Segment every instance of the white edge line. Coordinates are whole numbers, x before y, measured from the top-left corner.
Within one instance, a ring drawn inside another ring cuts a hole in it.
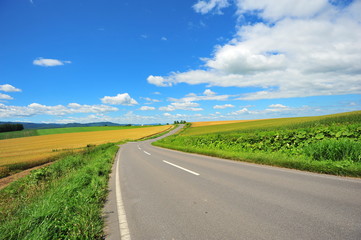
[[[120,185],[119,169],[120,159],[120,152],[121,150],[120,149],[117,155],[116,175],[116,198],[118,215],[119,227],[121,238],[123,240],[131,240],[125,211],[124,206],[122,199]]]
[[[145,151],[143,151],[145,154],[150,155],[151,155],[151,154]]]
[[[162,161],[168,164],[178,168],[185,171],[195,175],[197,176],[201,175],[198,173],[190,170],[177,165],[164,160]]]

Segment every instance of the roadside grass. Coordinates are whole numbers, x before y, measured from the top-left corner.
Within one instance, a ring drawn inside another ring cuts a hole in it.
[[[287,119],[262,120],[251,122],[245,122],[238,124],[237,128],[234,128],[234,124],[230,127],[218,125],[218,132],[214,132],[214,126],[208,126],[208,132],[202,129],[203,134],[194,130],[202,127],[191,127],[177,134],[158,141],[152,144],[159,146],[184,151],[237,160],[303,170],[315,172],[347,176],[361,177],[361,111],[355,112],[317,117],[318,121],[313,118],[303,118],[297,119],[293,118],[291,122]],[[228,131],[233,128],[234,130]]]
[[[154,126],[143,128],[132,128],[104,131],[82,132],[57,134],[19,138],[0,140],[0,166],[3,170],[0,170],[0,178],[16,172],[22,170],[39,165],[44,163],[53,161],[54,157],[62,153],[75,150],[79,151],[89,146],[102,144],[112,142],[117,142],[127,140],[135,140],[150,136],[169,129],[172,125]]]
[[[106,199],[108,180],[114,158],[118,148],[115,144],[105,144],[95,147],[89,147],[84,151],[76,153],[67,153],[60,159],[51,165],[31,172],[31,174],[13,183],[0,191],[0,239],[37,239],[104,239],[104,235],[103,231],[104,223],[101,214],[102,208]]]

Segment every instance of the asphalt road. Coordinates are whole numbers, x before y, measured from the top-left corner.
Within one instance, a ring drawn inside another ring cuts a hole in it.
[[[128,239],[170,239],[294,239],[361,239],[361,180],[316,174],[273,167],[256,165],[185,153],[150,146],[152,140],[142,142],[128,143],[120,148],[110,184],[111,191],[106,209],[108,239]]]

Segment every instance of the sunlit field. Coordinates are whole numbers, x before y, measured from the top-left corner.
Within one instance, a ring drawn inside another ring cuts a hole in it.
[[[80,149],[90,145],[97,145],[110,142],[117,142],[127,140],[134,140],[139,139],[165,131],[172,126],[154,126],[154,127],[114,130],[90,132],[69,133],[38,136],[0,140],[0,167],[13,164],[33,163],[45,162],[47,158],[54,156],[62,152],[72,149]]]

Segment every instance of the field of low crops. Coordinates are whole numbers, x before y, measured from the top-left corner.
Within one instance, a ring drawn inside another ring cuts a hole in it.
[[[213,126],[193,127],[188,128],[176,136],[171,136],[160,141],[154,144],[161,146],[181,150],[246,161],[293,168],[325,173],[354,176],[361,176],[361,111],[355,112],[316,117],[273,119]]]
[[[154,127],[124,129],[118,130],[98,131],[88,132],[68,133],[28,137],[0,140],[0,177],[6,175],[11,171],[17,169],[24,169],[50,161],[52,156],[53,157],[68,150],[77,149],[81,149],[87,146],[93,145],[97,145],[110,142],[118,142],[126,140],[134,140],[150,136],[169,129],[172,126],[152,126]]]

